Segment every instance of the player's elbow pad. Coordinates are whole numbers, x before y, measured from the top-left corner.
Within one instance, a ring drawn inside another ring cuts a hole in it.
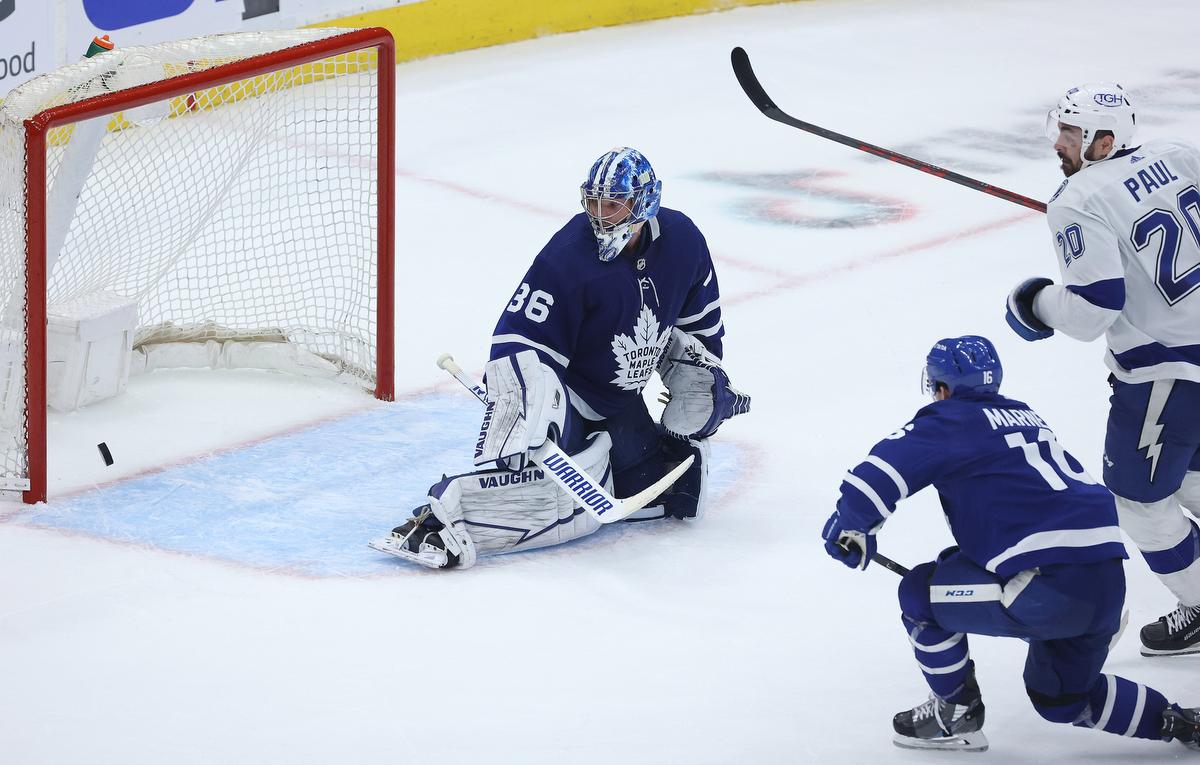
[[[1086,342],[1099,338],[1116,321],[1124,304],[1124,289],[1122,280],[1118,285],[1105,284],[1107,290],[1103,295],[1099,289],[1091,289],[1094,285],[1083,287],[1060,287],[1043,289],[1035,298],[1034,305],[1038,314],[1046,318],[1048,323],[1072,338]]]

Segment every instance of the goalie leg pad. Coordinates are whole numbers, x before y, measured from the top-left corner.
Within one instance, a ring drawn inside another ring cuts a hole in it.
[[[460,528],[471,541],[473,551],[479,555],[491,555],[529,550],[559,544],[591,534],[601,525],[553,481],[542,467],[534,465],[520,471],[497,470],[476,472],[445,479],[430,490],[432,507],[435,496],[440,505],[433,509],[439,520],[461,518]],[[612,490],[612,481],[608,454],[611,443],[608,433],[598,432],[592,436],[588,445],[582,452],[572,455],[581,468],[604,483],[606,489]]]
[[[543,445],[548,437],[562,442],[569,408],[567,394],[555,371],[540,361],[535,351],[529,350],[490,361],[485,368],[488,401],[476,445],[474,460],[475,466],[484,466],[492,463],[515,470],[524,469],[529,463],[528,452]]]

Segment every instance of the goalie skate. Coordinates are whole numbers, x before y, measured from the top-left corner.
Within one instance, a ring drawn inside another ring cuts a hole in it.
[[[459,556],[448,552],[439,532],[426,524],[431,518],[431,508],[427,505],[422,507],[414,518],[395,528],[389,536],[370,541],[367,545],[375,550],[408,560],[426,567],[437,569],[455,567],[459,562]]]

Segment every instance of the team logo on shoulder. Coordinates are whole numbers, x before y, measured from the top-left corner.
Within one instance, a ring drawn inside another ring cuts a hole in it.
[[[659,357],[666,346],[670,337],[670,327],[660,331],[660,323],[651,307],[643,305],[631,336],[620,333],[613,337],[612,348],[617,364],[617,374],[611,382],[624,390],[639,391],[644,388],[656,366]]]
[[[1066,189],[1069,182],[1069,179],[1062,182],[1062,183],[1050,198],[1049,202],[1052,202],[1060,196],[1062,192]]]

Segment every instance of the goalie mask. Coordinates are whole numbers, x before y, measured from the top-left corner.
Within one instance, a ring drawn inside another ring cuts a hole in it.
[[[1080,155],[1082,167],[1086,167],[1132,145],[1136,124],[1136,115],[1124,89],[1117,83],[1091,83],[1072,88],[1059,100],[1058,105],[1047,114],[1046,134],[1053,141],[1057,140],[1060,130],[1060,123],[1080,128],[1082,132]],[[1085,155],[1099,131],[1110,131],[1113,135],[1113,147],[1106,156],[1088,159]]]
[[[657,214],[661,197],[661,185],[647,159],[637,150],[626,147],[618,147],[601,156],[592,166],[585,181],[580,188],[582,205],[587,213],[598,244],[598,254],[601,261],[611,261],[618,255],[643,224]]]

